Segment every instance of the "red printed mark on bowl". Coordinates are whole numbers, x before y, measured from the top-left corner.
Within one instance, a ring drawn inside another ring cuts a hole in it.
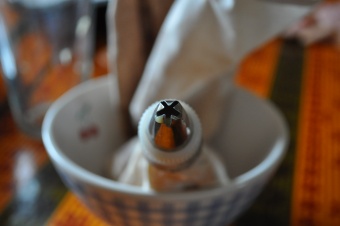
[[[95,125],[91,125],[89,126],[84,128],[79,131],[79,135],[82,140],[88,140],[92,138],[97,137],[99,133],[98,127]]]
[[[91,104],[87,103],[83,103],[80,107],[75,116],[77,121],[79,121],[80,125],[80,128],[78,133],[81,140],[90,140],[90,139],[98,137],[99,133],[99,131],[98,127],[94,122],[92,118],[92,110],[93,108]]]

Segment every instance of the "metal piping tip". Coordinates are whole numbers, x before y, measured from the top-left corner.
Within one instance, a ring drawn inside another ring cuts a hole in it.
[[[175,100],[164,100],[159,103],[156,108],[150,122],[150,130],[151,138],[155,146],[160,149],[168,152],[174,151],[188,140],[191,130],[188,116],[184,109],[179,101]]]

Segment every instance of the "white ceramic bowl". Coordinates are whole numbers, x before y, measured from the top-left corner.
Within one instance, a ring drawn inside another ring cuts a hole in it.
[[[229,103],[229,111],[223,123],[219,139],[215,139],[213,145],[219,152],[228,168],[229,174],[233,177],[231,186],[221,187],[210,190],[176,194],[146,194],[135,187],[118,183],[101,176],[104,170],[106,162],[111,155],[125,140],[120,132],[123,125],[119,111],[117,107],[118,100],[109,98],[109,83],[107,78],[100,78],[82,84],[67,93],[54,103],[46,115],[43,126],[43,142],[54,165],[65,183],[81,200],[86,206],[103,219],[113,225],[146,225],[150,226],[159,225],[205,225],[210,226],[225,225],[231,222],[248,207],[274,173],[283,158],[288,140],[287,128],[280,114],[270,103],[254,96],[241,88],[237,88]]]

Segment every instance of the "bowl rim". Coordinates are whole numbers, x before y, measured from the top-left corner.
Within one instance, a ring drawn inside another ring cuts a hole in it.
[[[234,192],[259,176],[265,173],[267,169],[278,166],[285,154],[288,142],[288,128],[286,123],[280,112],[274,105],[265,99],[261,99],[253,95],[245,89],[234,86],[238,89],[251,95],[260,101],[267,107],[271,114],[277,122],[281,135],[277,140],[271,150],[263,160],[257,165],[248,171],[234,178],[226,185],[215,188],[191,192],[173,193],[166,193],[146,192],[135,186],[124,184],[114,181],[96,174],[78,165],[66,156],[60,148],[53,137],[53,126],[55,117],[63,107],[77,97],[85,93],[101,88],[108,89],[109,85],[109,76],[104,76],[91,79],[71,89],[54,102],[47,112],[44,119],[42,127],[42,140],[46,150],[52,162],[59,171],[63,171],[75,178],[96,187],[100,188],[123,195],[163,199],[174,200],[172,199],[189,200],[205,197],[211,197],[218,196],[227,192]],[[115,76],[110,76],[111,79]],[[275,171],[276,169],[271,170]]]

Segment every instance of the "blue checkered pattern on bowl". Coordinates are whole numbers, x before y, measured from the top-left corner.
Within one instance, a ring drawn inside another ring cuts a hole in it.
[[[111,225],[124,226],[186,226],[190,225],[201,226],[224,226],[228,224],[240,213],[244,211],[251,203],[261,190],[263,183],[257,182],[248,187],[239,190],[230,197],[217,197],[209,199],[191,201],[185,200],[169,201],[123,196],[115,193],[84,185],[79,181],[74,180],[66,176],[61,174],[64,181],[71,190],[77,194],[85,205]]]

